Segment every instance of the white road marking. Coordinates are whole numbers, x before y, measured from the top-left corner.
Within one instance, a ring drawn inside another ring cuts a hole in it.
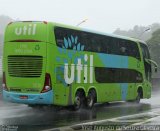
[[[148,112],[141,113],[130,115],[119,117],[117,117],[109,119],[100,120],[89,122],[81,123],[70,126],[67,126],[58,128],[54,128],[43,130],[41,131],[48,131],[55,130],[59,129],[60,131],[65,129],[68,130],[70,129],[71,131],[72,127],[75,127],[89,125],[95,125],[102,124],[108,122],[122,122],[120,121],[125,122],[131,122],[135,123],[131,125],[139,125],[143,124],[147,122],[149,122],[158,118],[160,118],[160,111],[156,109],[155,110]],[[145,116],[149,116],[152,117],[146,120],[138,119],[137,119],[136,118],[140,117],[144,117],[145,119]],[[126,120],[129,119],[132,118],[134,119],[133,120]],[[125,119],[124,120],[124,121],[121,120]],[[135,119],[136,119],[135,121],[134,118]]]
[[[154,117],[141,122],[135,123],[131,125],[142,125],[146,123],[150,122],[157,119],[160,119],[160,116],[156,116],[158,117]]]

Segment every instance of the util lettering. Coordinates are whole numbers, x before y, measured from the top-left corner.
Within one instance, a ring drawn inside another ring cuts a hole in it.
[[[81,75],[82,71],[84,72],[83,75],[84,73],[83,83],[93,83],[93,55],[90,55],[89,62],[89,67],[87,65],[87,64],[82,65],[80,57],[78,60],[77,65],[73,64],[70,65],[70,69],[71,68],[70,70],[69,67],[68,63],[65,63],[64,66],[64,78],[66,83],[69,84],[73,83],[74,82],[75,74],[75,68],[76,66],[77,73],[77,77],[76,81],[77,83],[81,83]],[[84,56],[84,61],[87,62],[88,62],[88,57],[86,53]],[[88,68],[89,68],[89,81],[88,81],[87,77],[88,79]],[[70,73],[70,77],[67,75],[69,75],[69,69],[71,72]]]
[[[30,25],[26,25],[22,27],[19,27],[15,28],[15,34],[18,35],[35,35],[36,33],[36,24],[28,24]]]

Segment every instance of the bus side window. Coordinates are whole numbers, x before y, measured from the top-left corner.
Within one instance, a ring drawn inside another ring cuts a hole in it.
[[[150,59],[150,56],[148,48],[145,44],[140,43],[140,45],[142,50],[144,65],[145,71],[146,79],[150,81],[151,79],[151,64],[145,61],[145,57],[146,59]]]
[[[110,54],[111,52],[111,46],[112,46],[111,42],[111,38],[107,36],[103,36],[102,38],[103,48],[103,53],[105,53]]]
[[[85,46],[86,46],[85,51],[88,51],[95,52],[95,46],[94,48],[95,44],[94,39],[95,39],[91,33],[87,33],[86,37],[86,41]]]
[[[140,55],[139,50],[137,44],[138,43],[132,42],[131,41],[132,52],[132,56],[140,60]]]
[[[110,44],[110,48],[111,54],[119,55],[120,54],[119,47],[118,39],[116,38],[111,38]]]
[[[92,47],[93,45],[93,51],[96,52],[101,53],[101,49],[102,51],[101,47],[101,45],[102,47],[101,42],[98,36],[99,35],[92,35],[94,36],[92,40],[92,45],[93,43]]]
[[[128,53],[128,49],[127,44],[125,40],[119,40],[119,46],[120,54],[122,55],[126,55],[127,57]]]
[[[140,55],[137,43],[134,43],[136,42],[126,40],[125,43],[126,50],[126,54],[127,56],[131,56],[138,59],[139,61],[140,59]]]
[[[62,47],[63,43],[63,40],[61,35],[63,35],[61,31],[62,30],[60,30],[57,28],[54,29],[55,33],[55,37],[57,45],[57,46]]]

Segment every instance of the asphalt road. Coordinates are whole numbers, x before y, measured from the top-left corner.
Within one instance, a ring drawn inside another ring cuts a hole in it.
[[[55,110],[54,107],[47,107],[38,109],[34,109],[25,105],[21,104],[7,103],[0,100],[0,130],[9,129],[24,130],[36,130],[55,129],[60,129],[64,127],[67,129],[75,126],[85,124],[83,123],[94,124],[100,123],[103,124],[112,123],[112,124],[116,123],[120,123],[125,124],[125,123],[136,124],[147,123],[156,124],[154,123],[160,124],[160,118],[159,120],[160,112],[160,97],[159,92],[160,94],[160,89],[158,88],[159,84],[159,80],[155,80],[157,81],[154,81],[154,85],[152,97],[151,99],[147,99],[141,100],[141,104],[135,104],[127,102],[116,102],[108,104],[97,104],[92,110],[88,110],[82,109],[78,111],[72,111],[68,108],[66,108]]]

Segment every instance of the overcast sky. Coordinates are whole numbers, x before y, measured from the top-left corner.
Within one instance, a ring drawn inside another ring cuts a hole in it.
[[[9,16],[14,19],[27,20],[42,20],[58,22],[71,25],[77,25],[81,21],[85,19],[89,19],[81,25],[81,27],[105,32],[112,33],[115,29],[119,28],[125,30],[131,29],[136,25],[141,25],[146,26],[156,22],[160,23],[160,0],[0,0],[0,15],[5,15]]]

